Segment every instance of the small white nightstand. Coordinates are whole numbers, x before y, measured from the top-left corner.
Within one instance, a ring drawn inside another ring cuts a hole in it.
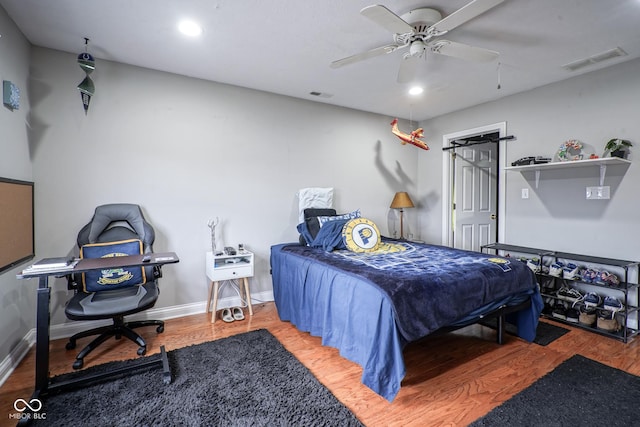
[[[247,303],[249,313],[252,317],[253,312],[248,278],[254,276],[254,254],[246,250],[242,251],[238,251],[236,255],[215,255],[210,250],[206,254],[206,272],[207,276],[211,282],[209,286],[209,293],[207,305],[207,313],[212,310],[211,323],[215,322],[216,316],[219,286],[221,282],[233,280],[242,280],[240,287],[240,294],[244,288],[244,297]],[[213,297],[213,308],[211,308],[211,303]]]

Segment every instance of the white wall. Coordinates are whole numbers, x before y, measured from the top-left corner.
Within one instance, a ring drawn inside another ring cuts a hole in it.
[[[640,59],[488,103],[423,122],[426,138],[434,145],[441,144],[442,135],[503,121],[507,121],[507,133],[515,135],[518,141],[506,142],[506,157],[509,163],[524,156],[541,155],[552,157],[563,142],[570,139],[577,139],[591,146],[598,154],[602,154],[604,143],[615,136],[634,142],[629,158],[631,166],[608,167],[604,184],[611,187],[611,200],[585,200],[585,187],[599,185],[599,169],[569,169],[541,174],[539,188],[535,187],[534,173],[506,172],[506,179],[506,230],[505,243],[600,256],[636,260],[640,259],[640,201],[637,190],[640,179],[640,122],[638,118],[640,103]],[[440,234],[442,219],[441,210],[442,160],[440,155],[420,159],[418,170],[419,191],[423,198],[429,198],[429,214],[421,216],[420,230],[423,237],[435,241]],[[520,197],[522,188],[530,189],[530,198],[525,200]]]
[[[27,121],[30,109],[28,80],[29,66],[29,44],[10,18],[6,14],[0,6],[0,80],[8,80],[19,86],[21,97],[19,110],[12,110],[0,104],[0,177],[28,181],[32,180],[32,169],[28,139],[28,128]],[[35,317],[33,306],[36,288],[16,279],[16,274],[23,266],[18,267],[0,273],[0,361],[19,347],[24,347],[26,343],[21,341],[27,331],[32,328]]]
[[[362,214],[378,223],[385,234],[390,201],[397,190],[416,191],[417,160],[414,147],[401,146],[389,130],[391,118],[99,60],[92,76],[97,90],[85,117],[76,85],[84,78],[73,54],[39,48],[32,48],[31,75],[33,82],[34,174],[37,185],[36,242],[38,257],[61,255],[74,250],[76,232],[91,218],[95,206],[105,203],[124,202],[138,203],[157,232],[155,251],[174,251],[182,258],[179,264],[164,267],[161,293],[157,308],[200,302],[206,301],[208,284],[204,266],[204,253],[210,247],[208,219],[219,216],[223,242],[235,246],[241,242],[256,253],[256,277],[250,282],[253,295],[270,293],[269,254],[271,244],[297,240],[297,190],[306,187],[335,187],[335,206],[339,212],[361,208]],[[51,304],[53,325],[67,322],[62,308],[69,295],[63,280],[54,282]]]

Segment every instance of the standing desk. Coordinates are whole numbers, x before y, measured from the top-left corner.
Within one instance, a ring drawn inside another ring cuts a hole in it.
[[[35,388],[32,398],[39,399],[47,394],[86,385],[111,376],[154,365],[163,365],[163,380],[166,385],[172,381],[165,348],[161,345],[161,352],[158,359],[151,356],[119,369],[97,374],[80,376],[71,380],[51,382],[49,376],[49,347],[50,339],[49,335],[50,317],[49,309],[50,297],[49,276],[60,276],[80,273],[93,270],[112,269],[127,267],[148,266],[158,266],[179,262],[178,256],[173,252],[145,254],[150,256],[150,261],[142,262],[144,255],[137,255],[101,258],[91,258],[81,259],[73,269],[45,269],[41,271],[27,270],[17,276],[20,279],[39,278],[39,285],[37,291],[35,374]]]

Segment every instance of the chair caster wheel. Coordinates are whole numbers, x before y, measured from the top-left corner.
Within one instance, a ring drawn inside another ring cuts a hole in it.
[[[73,369],[78,370],[82,368],[83,366],[83,360],[81,359],[76,359],[72,366],[73,366]]]
[[[139,347],[138,351],[137,349],[137,353],[139,356],[143,356],[146,352],[146,347]]]
[[[65,346],[65,347],[67,350],[71,350],[75,348],[76,348],[76,342],[74,341],[69,341]]]
[[[164,325],[159,325],[161,326],[158,326],[156,330],[158,334],[159,333],[163,333],[164,331]]]

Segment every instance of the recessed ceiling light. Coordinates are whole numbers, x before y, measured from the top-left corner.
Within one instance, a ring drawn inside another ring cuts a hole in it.
[[[178,26],[179,31],[188,36],[194,37],[200,35],[203,31],[201,27],[193,21],[185,20],[179,23]]]
[[[412,95],[417,95],[422,94],[424,90],[422,87],[416,86],[411,88],[410,87],[409,94]]]

